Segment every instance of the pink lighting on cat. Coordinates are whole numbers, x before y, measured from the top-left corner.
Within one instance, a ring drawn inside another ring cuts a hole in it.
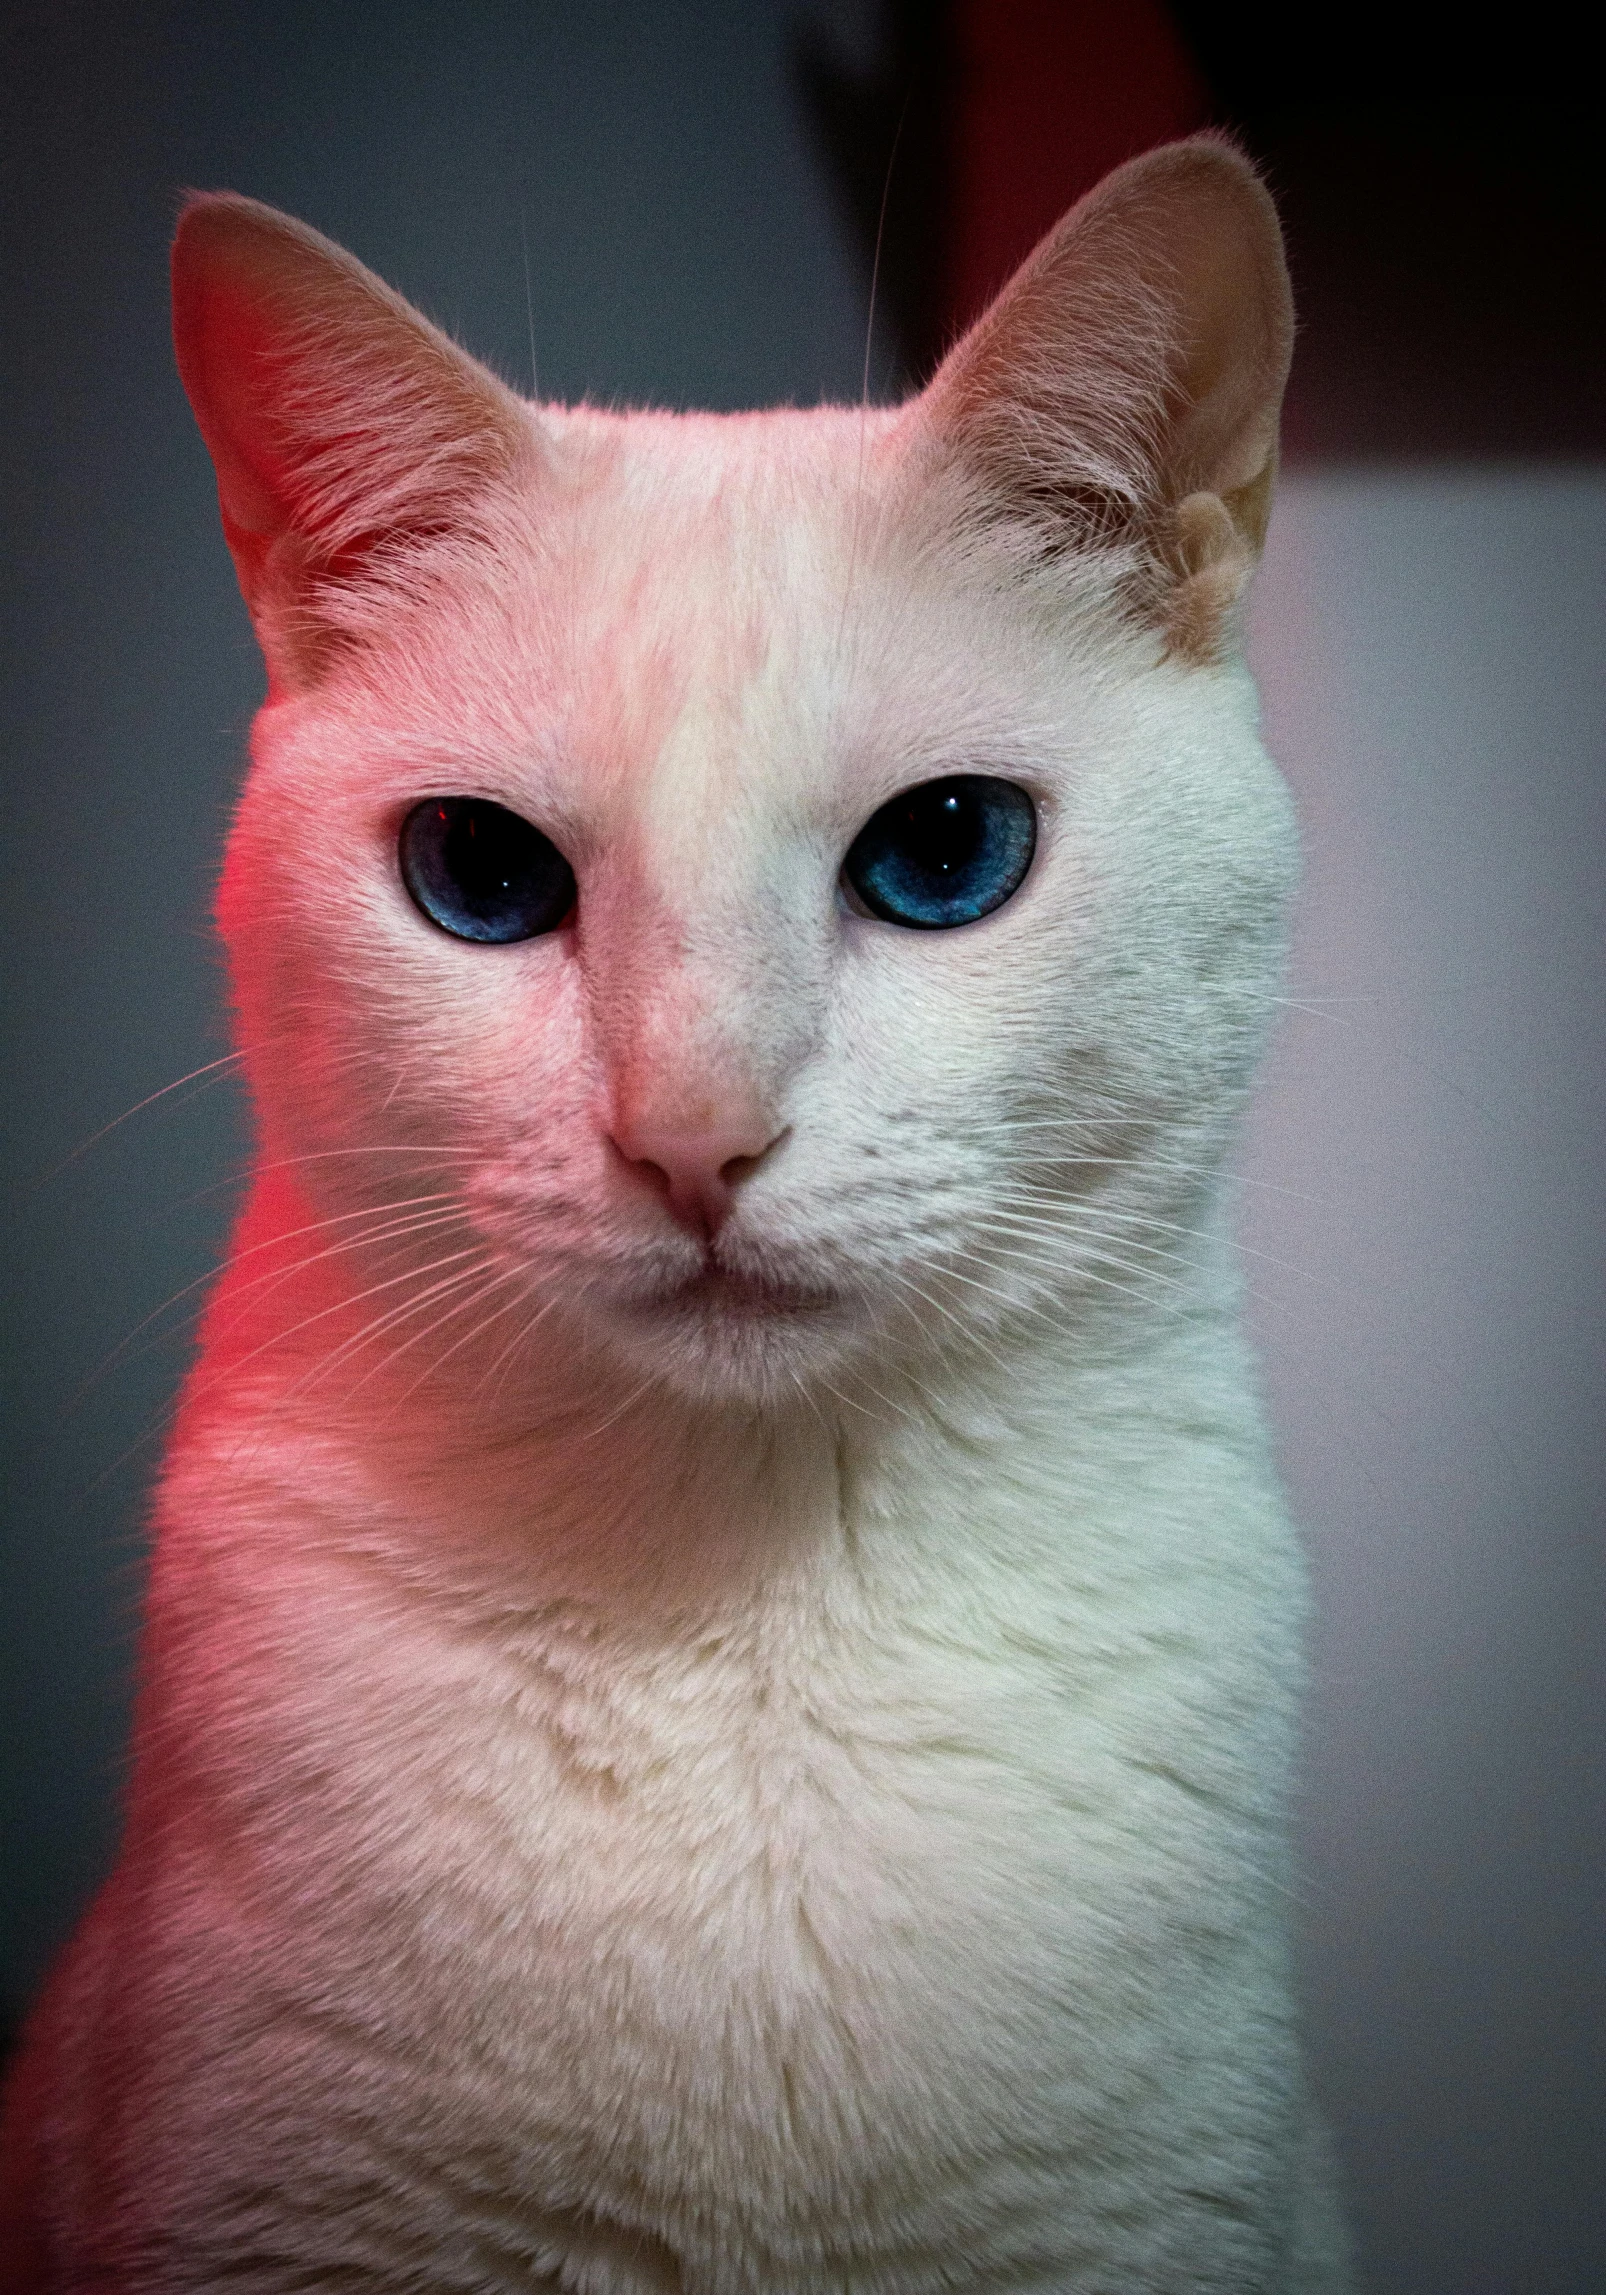
[[[1136,161],[1072,211],[907,413],[784,410],[731,423],[529,410],[388,287],[307,226],[230,193],[193,200],[174,244],[175,335],[268,665],[298,699],[261,717],[219,910],[263,1152],[162,1477],[135,1773],[122,1852],[26,2042],[30,2103],[3,2179],[55,2245],[53,2289],[440,2279],[472,2253],[485,2283],[710,2288],[1268,2285],[1297,2216],[1304,2295],[1346,2287],[1335,2193],[1297,2127],[1282,1877],[1303,1581],[1241,1353],[1212,1173],[1257,1049],[1240,1015],[1275,1003],[1293,834],[1244,679],[1220,676],[1261,532],[1293,325],[1277,215],[1247,161],[1204,138]],[[652,718],[670,665],[689,696],[652,788],[615,791],[579,742],[540,780],[531,759],[590,704],[604,656],[624,723]],[[503,962],[470,929],[546,843],[565,906],[514,912],[532,947]],[[411,759],[459,754],[479,709],[520,808],[446,794]],[[324,569],[371,537],[428,531],[460,545],[334,597]],[[585,929],[559,941],[574,874],[541,820],[610,820],[582,856]],[[972,936],[935,931],[1007,902],[1037,848],[1032,784],[1059,813],[1027,902]],[[348,819],[402,787],[400,837],[329,845],[319,794]],[[1086,481],[1115,474],[1124,524],[1085,518]],[[485,832],[470,866],[407,825]],[[777,554],[772,452],[798,474]]]

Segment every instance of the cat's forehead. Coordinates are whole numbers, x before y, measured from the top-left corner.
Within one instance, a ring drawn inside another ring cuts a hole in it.
[[[369,744],[438,778],[462,763],[485,792],[560,831],[575,852],[636,849],[702,866],[711,851],[761,850],[785,824],[837,838],[907,781],[1032,753],[1070,659],[1061,634],[1046,656],[1021,608],[944,540],[908,451],[906,410],[821,409],[735,417],[533,412],[540,438],[497,549],[451,577],[423,622],[398,631],[362,687],[389,727],[405,721],[400,744]]]
[[[572,500],[692,530],[698,528],[756,545],[777,521],[834,517],[852,508],[852,496],[861,487],[873,489],[902,410],[882,408],[784,408],[734,414],[643,412],[617,415],[581,408],[538,410],[540,435],[552,476]]]
[[[905,533],[893,412],[829,409],[738,417],[568,414],[549,426],[544,460],[522,502],[519,536],[500,564],[515,642],[493,669],[502,709],[553,729],[599,791],[609,784],[638,802],[666,783],[680,812],[696,806],[700,789],[722,802],[747,783],[771,783],[779,765],[794,782],[820,766],[829,723],[850,699],[885,692],[888,668],[902,666],[916,692],[929,681],[911,658],[932,641],[930,601],[916,610],[917,551]],[[866,649],[882,660],[864,675]]]
[[[534,507],[545,524],[544,546],[524,572],[528,605],[540,622],[564,699],[633,778],[669,771],[680,803],[691,797],[701,758],[723,785],[770,771],[794,742],[798,769],[819,755],[828,726],[893,708],[905,723],[988,707],[990,670],[1014,683],[986,604],[934,547],[911,476],[900,410],[830,408],[743,416],[569,416],[557,436],[552,494]]]
[[[781,648],[814,648],[820,612],[846,603],[858,573],[867,571],[886,515],[885,414],[827,409],[748,416],[638,416],[608,421],[570,417],[557,441],[551,490],[537,512],[546,518],[578,636],[628,658],[670,644],[684,685],[741,690]]]

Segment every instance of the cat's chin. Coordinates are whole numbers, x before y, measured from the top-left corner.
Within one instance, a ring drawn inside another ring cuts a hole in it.
[[[843,1293],[804,1281],[712,1264],[673,1285],[617,1301],[605,1310],[609,1340],[639,1374],[647,1374],[699,1401],[726,1400],[754,1403],[796,1398],[811,1378],[839,1367],[863,1320]]]

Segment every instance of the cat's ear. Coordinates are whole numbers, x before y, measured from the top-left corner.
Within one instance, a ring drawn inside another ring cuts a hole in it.
[[[1204,135],[1150,152],[1115,171],[1060,221],[938,371],[920,403],[929,435],[964,465],[988,513],[1035,528],[1047,553],[1088,546],[1120,549],[1132,573],[1129,589],[1161,623],[1175,652],[1210,659],[1231,639],[1237,603],[1263,542],[1276,466],[1279,413],[1293,342],[1292,303],[1276,210],[1249,162],[1227,141]]]
[[[460,526],[530,438],[515,396],[350,255],[302,223],[238,194],[192,196],[183,211],[172,252],[174,334],[180,374],[215,466],[225,535],[275,686],[309,683],[366,584],[397,575],[412,545]]]

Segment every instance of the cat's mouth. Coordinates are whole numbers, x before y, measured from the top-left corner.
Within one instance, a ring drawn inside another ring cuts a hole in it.
[[[690,1268],[658,1266],[629,1287],[628,1307],[651,1317],[705,1323],[740,1323],[825,1316],[847,1304],[840,1289],[821,1281],[813,1271],[741,1262],[705,1246],[699,1262]]]
[[[710,1258],[701,1268],[665,1293],[654,1303],[663,1309],[742,1320],[775,1317],[807,1317],[826,1313],[842,1304],[836,1293],[822,1287],[742,1269],[727,1267]]]
[[[823,1358],[835,1362],[858,1324],[852,1290],[823,1282],[814,1269],[732,1263],[705,1250],[699,1265],[656,1269],[656,1281],[645,1270],[623,1295],[616,1294],[608,1319],[635,1368],[688,1390],[702,1399],[740,1399],[751,1403],[791,1396]]]

